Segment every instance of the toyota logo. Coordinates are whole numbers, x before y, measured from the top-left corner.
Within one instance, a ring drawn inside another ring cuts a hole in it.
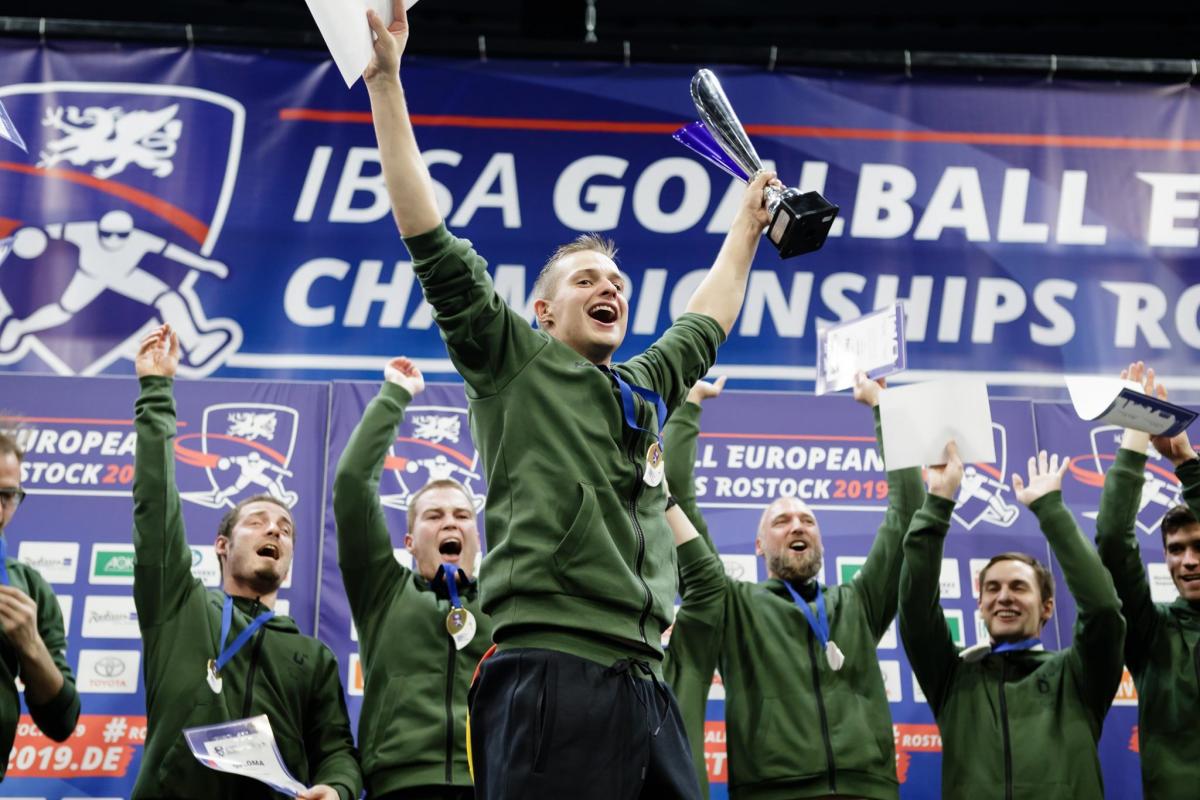
[[[102,677],[111,678],[119,676],[125,671],[126,666],[123,660],[114,656],[108,656],[100,659],[96,662],[93,669],[96,674]]]

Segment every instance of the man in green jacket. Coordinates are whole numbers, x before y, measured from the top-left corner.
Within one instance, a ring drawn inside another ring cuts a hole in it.
[[[392,211],[453,363],[467,385],[473,437],[480,453],[489,490],[485,512],[488,554],[481,576],[482,607],[492,618],[498,653],[484,663],[470,699],[476,794],[483,797],[695,797],[697,793],[686,736],[673,722],[676,702],[662,684],[660,633],[668,626],[676,591],[676,555],[663,511],[661,427],[692,384],[707,372],[740,310],[750,264],[767,221],[762,194],[772,176],[762,173],[751,182],[715,262],[678,320],[644,353],[614,367],[611,358],[624,337],[629,309],[611,246],[593,235],[558,249],[535,284],[536,331],[497,294],[480,255],[446,229],[408,115],[398,70],[409,27],[403,3],[396,0],[391,28],[370,12],[375,38],[373,61],[364,72]]]
[[[8,754],[12,749],[20,715],[20,700],[16,685],[18,677],[24,684],[25,701],[34,722],[45,735],[56,741],[65,741],[74,730],[80,711],[80,703],[73,674],[66,661],[66,640],[60,606],[51,587],[36,570],[8,556],[8,542],[6,531],[25,495],[20,485],[23,454],[16,441],[6,433],[0,432],[0,754]],[[4,776],[9,762],[7,757],[0,759],[0,781]]]
[[[1042,453],[1029,459],[1029,483],[1013,475],[1015,496],[1036,515],[1079,609],[1072,646],[1056,652],[1044,650],[1037,636],[1054,611],[1053,579],[1048,569],[1030,555],[1006,552],[991,558],[980,574],[979,606],[991,641],[963,650],[954,645],[939,602],[939,578],[944,542],[964,468],[953,443],[949,443],[947,465],[928,468],[929,496],[914,518],[905,539],[900,595],[900,631],[911,665],[937,721],[942,738],[943,756],[941,797],[955,800],[1070,798],[1074,800],[1102,800],[1104,792],[1097,750],[1102,724],[1120,683],[1125,626],[1114,587],[1094,550],[1088,544],[1062,500],[1061,483],[1069,462]]]
[[[707,691],[715,667],[719,667],[725,689],[730,796],[739,800],[846,797],[894,800],[898,797],[892,721],[875,648],[895,616],[900,568],[901,542],[909,520],[925,496],[917,468],[888,472],[889,505],[862,571],[848,584],[821,586],[816,579],[823,561],[822,536],[815,514],[799,498],[778,498],[764,510],[756,537],[756,552],[765,559],[768,579],[758,584],[729,579],[723,616],[713,615],[707,627],[676,625],[668,653],[667,672],[679,697],[688,733],[693,740],[702,736]],[[719,394],[719,389],[700,383],[667,425],[669,484],[710,547],[712,543],[697,505],[693,478],[701,399]],[[881,386],[860,375],[853,395],[860,402],[875,410]],[[694,764],[702,781],[705,768],[701,749]],[[876,436],[881,441],[880,422],[876,411]]]
[[[133,413],[137,442],[133,490],[135,566],[133,593],[143,642],[148,731],[133,798],[253,799],[278,797],[264,783],[212,770],[194,758],[181,731],[266,714],[284,764],[296,780],[311,788],[296,797],[306,800],[355,800],[363,786],[335,657],[323,643],[301,634],[291,618],[272,615],[277,593],[291,566],[295,529],[289,509],[268,494],[246,498],[224,516],[214,544],[222,567],[222,591],[206,591],[190,570],[192,561],[175,481],[173,440],[177,426],[172,388],[180,354],[178,337],[166,324],[144,339],[134,362],[142,389]]]
[[[335,477],[333,502],[338,538],[338,559],[360,643],[365,676],[365,693],[358,739],[368,797],[383,800],[465,800],[474,796],[467,760],[465,729],[467,696],[473,671],[491,644],[492,624],[479,607],[474,570],[480,549],[474,500],[465,486],[452,479],[433,480],[409,497],[405,545],[414,562],[412,571],[397,563],[378,490],[385,459],[408,404],[424,389],[424,377],[408,358],[400,357],[388,362],[379,393],[366,408],[339,461]],[[463,630],[453,637],[447,627],[461,627],[450,615],[461,615]]]
[[[1107,470],[1097,523],[1097,545],[1101,560],[1112,575],[1128,627],[1124,656],[1138,692],[1138,737],[1145,800],[1189,800],[1196,796],[1200,782],[1200,744],[1194,712],[1200,705],[1200,461],[1185,432],[1169,438],[1126,429],[1113,465]],[[1146,447],[1151,441],[1159,454],[1171,461],[1182,485],[1185,504],[1170,509],[1163,518],[1161,529],[1167,567],[1180,596],[1170,604],[1154,604],[1137,538],[1136,526],[1147,462]],[[1139,362],[1121,375],[1145,385],[1146,392],[1166,399],[1167,389],[1155,383],[1154,373]]]

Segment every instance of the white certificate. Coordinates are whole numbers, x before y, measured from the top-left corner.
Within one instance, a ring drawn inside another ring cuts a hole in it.
[[[278,792],[292,797],[308,789],[289,773],[278,750],[267,715],[260,716],[214,725],[184,729],[185,738],[195,758],[211,769],[258,780]]]
[[[1117,378],[1082,376],[1065,376],[1066,382],[1075,411],[1081,419],[1100,422],[1157,435],[1174,436],[1186,429],[1196,419],[1197,414],[1187,409],[1144,394],[1137,383]]]
[[[366,13],[368,8],[374,8],[387,26],[392,22],[392,0],[305,0],[336,65],[348,88],[354,84],[373,58],[373,34],[368,23]],[[405,0],[405,10],[411,8],[418,0]]]
[[[849,321],[818,330],[815,393],[821,395],[853,387],[857,372],[865,372],[872,380],[902,371],[906,368],[906,347],[904,335],[904,315],[902,303],[896,302],[890,306]]]
[[[990,463],[995,461],[995,443],[986,384],[983,380],[971,378],[957,378],[885,389],[880,395],[880,411],[885,464],[888,471],[924,465],[939,465],[947,462],[945,447],[950,438],[955,440],[961,460],[965,463]]]

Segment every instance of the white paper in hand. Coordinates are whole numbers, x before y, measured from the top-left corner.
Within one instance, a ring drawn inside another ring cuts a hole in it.
[[[956,442],[963,463],[989,463],[995,461],[995,443],[986,384],[982,379],[956,378],[946,380],[885,389],[880,396],[880,410],[886,470],[891,470],[946,463],[945,445],[952,439]]]
[[[815,394],[821,395],[854,387],[857,372],[864,372],[873,380],[903,371],[906,365],[906,349],[904,333],[904,315],[902,303],[896,302],[890,306],[848,321],[818,330]]]
[[[191,751],[196,759],[211,769],[258,780],[278,792],[293,797],[305,791],[306,787],[292,776],[282,761],[267,715],[258,716],[215,725],[183,729],[183,733]]]
[[[373,55],[373,37],[366,14],[368,8],[373,8],[388,26],[393,20],[393,0],[305,0],[336,65],[347,86],[352,87],[370,62]],[[417,0],[405,0],[404,6],[406,11],[416,4]]]
[[[1184,408],[1144,394],[1136,382],[1115,378],[1084,376],[1064,376],[1076,414],[1082,419],[1102,422],[1155,435],[1174,436],[1186,429],[1197,417],[1196,413]]]

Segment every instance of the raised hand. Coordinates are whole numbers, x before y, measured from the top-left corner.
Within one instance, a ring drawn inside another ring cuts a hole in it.
[[[855,400],[869,407],[873,408],[878,405],[881,390],[886,388],[886,379],[870,380],[864,371],[855,374],[855,385],[853,389],[853,395]]]
[[[964,466],[958,452],[956,442],[952,439],[946,444],[947,462],[943,465],[926,467],[926,477],[930,493],[952,501],[956,498],[964,473]]]
[[[1190,460],[1197,458],[1197,454],[1190,443],[1187,432],[1183,431],[1173,437],[1159,436],[1149,436],[1150,443],[1159,454],[1172,462],[1173,466],[1177,467]],[[1163,400],[1167,400],[1168,392],[1164,384],[1158,384],[1156,388],[1156,396]]]
[[[152,376],[175,377],[180,359],[180,349],[178,337],[169,324],[164,324],[143,339],[135,359],[135,370],[138,377]]]
[[[411,396],[415,397],[423,391],[426,386],[421,372],[410,359],[401,355],[390,360],[384,370],[384,376],[386,381],[400,386],[408,391]]]
[[[714,382],[698,381],[692,386],[687,396],[686,401],[700,406],[705,400],[717,397],[720,395],[725,385],[727,376],[719,376]]]
[[[766,207],[764,191],[769,184],[779,189],[784,188],[774,172],[764,171],[755,174],[745,190],[742,205],[738,212],[738,216],[742,217],[755,224],[760,231],[770,223],[770,214]]]
[[[368,22],[374,36],[374,54],[363,74],[364,81],[369,83],[379,79],[397,78],[400,63],[409,35],[409,26],[403,0],[393,0],[393,23],[385,26],[382,19],[374,9],[368,9],[367,14]]]
[[[1012,482],[1016,497],[1022,504],[1029,506],[1038,499],[1052,492],[1061,490],[1062,481],[1069,466],[1069,459],[1064,457],[1061,461],[1057,454],[1048,457],[1047,451],[1043,450],[1035,457],[1030,457],[1028,461],[1029,484],[1017,473],[1012,474]]]

